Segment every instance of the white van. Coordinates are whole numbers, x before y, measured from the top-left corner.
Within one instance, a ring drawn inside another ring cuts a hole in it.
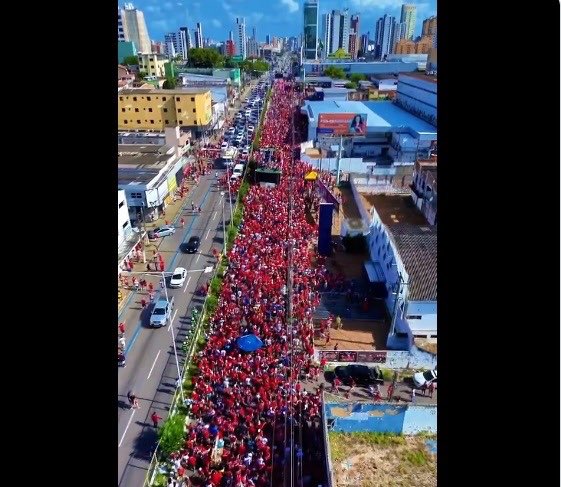
[[[237,175],[241,177],[243,174],[244,168],[244,164],[236,164],[234,167],[233,171],[233,175]]]

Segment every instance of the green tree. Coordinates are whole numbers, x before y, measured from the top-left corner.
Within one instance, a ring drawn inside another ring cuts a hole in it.
[[[333,66],[328,66],[328,67],[324,69],[324,75],[328,77],[339,79],[345,78],[345,73],[343,69],[339,67]]]
[[[166,79],[163,84],[163,89],[175,89],[177,85],[177,82],[175,78],[166,78]]]
[[[353,82],[358,84],[359,81],[367,79],[365,78],[367,77],[363,74],[358,73],[354,73],[349,76],[349,79]]]
[[[348,89],[356,89],[357,87],[357,83],[351,81],[351,82],[346,83],[344,86]]]
[[[160,439],[160,448],[163,454],[167,456],[174,451],[178,450],[182,445],[184,441],[184,435],[185,415],[177,414],[167,418],[158,432]]]
[[[232,60],[232,58],[230,57],[226,57],[224,61],[224,67],[232,69],[233,68],[239,68],[239,63],[236,61]]]
[[[140,71],[138,75],[140,79],[143,79],[148,76],[148,72],[144,71]]]
[[[205,68],[222,67],[224,64],[224,58],[216,49],[212,48],[192,48],[189,52],[188,67]]]
[[[138,65],[139,63],[138,57],[136,56],[128,56],[124,58],[123,63],[125,65]]]

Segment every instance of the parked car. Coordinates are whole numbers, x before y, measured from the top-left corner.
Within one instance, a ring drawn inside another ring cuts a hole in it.
[[[356,384],[366,385],[373,384],[378,384],[383,385],[384,382],[382,374],[378,367],[370,368],[364,365],[354,364],[346,366],[337,366],[334,371],[336,376],[341,380],[343,384],[348,385],[350,384],[350,379],[353,378]]]
[[[188,253],[195,253],[199,250],[200,244],[200,237],[194,236],[192,236],[186,244],[183,244],[182,248],[183,252]]]
[[[171,278],[169,283],[170,287],[182,287],[186,278],[187,273],[186,269],[182,267],[179,267],[174,270]]]
[[[223,142],[221,145],[221,149],[226,149],[228,148],[228,144],[227,142]]]
[[[148,232],[148,237],[151,238],[161,238],[169,235],[173,235],[176,231],[175,227],[169,225],[165,225]]]
[[[153,309],[150,319],[150,327],[161,327],[165,326],[171,318],[171,314],[173,309],[174,303],[174,299],[172,295],[168,300],[164,298],[159,299],[156,303]]]
[[[413,380],[415,387],[421,388],[426,385],[427,387],[431,383],[437,381],[437,369],[423,372],[418,372],[413,375]]]

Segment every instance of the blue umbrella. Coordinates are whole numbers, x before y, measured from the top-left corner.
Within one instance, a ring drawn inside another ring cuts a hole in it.
[[[253,352],[257,350],[263,346],[263,341],[254,334],[250,334],[237,338],[237,345],[239,349],[245,352]]]

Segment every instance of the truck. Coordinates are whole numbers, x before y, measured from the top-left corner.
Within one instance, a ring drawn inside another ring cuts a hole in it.
[[[152,311],[150,319],[150,326],[154,328],[160,328],[166,326],[171,319],[171,317],[174,305],[174,297],[172,296],[167,299],[164,297],[160,297],[156,302]]]

